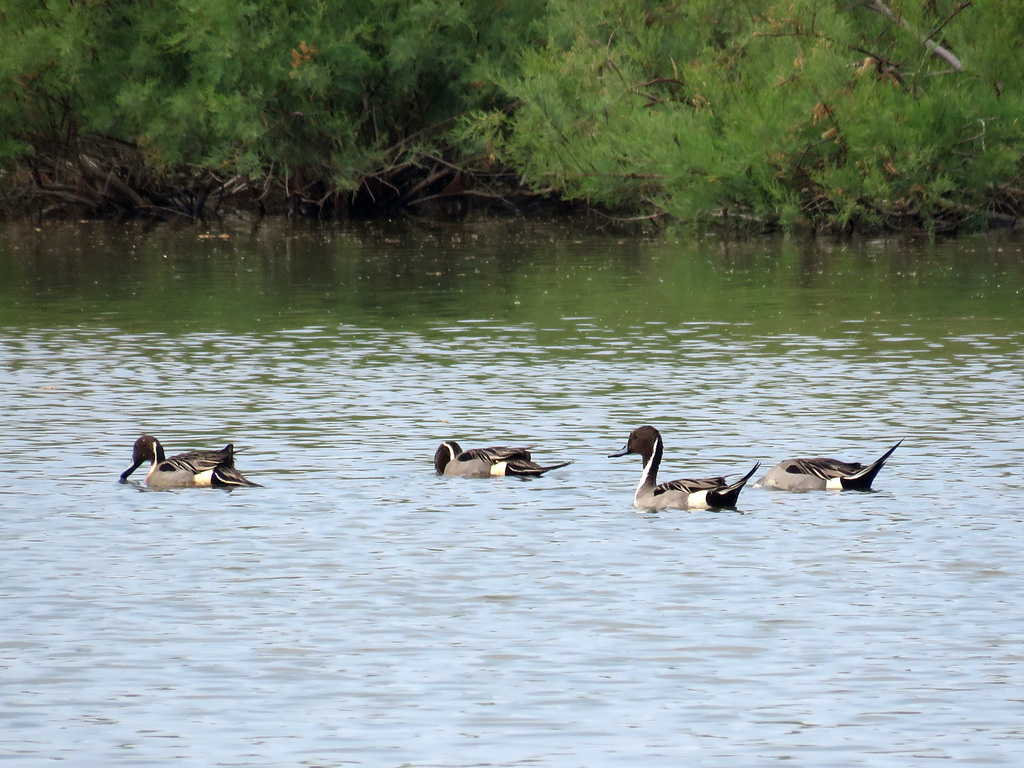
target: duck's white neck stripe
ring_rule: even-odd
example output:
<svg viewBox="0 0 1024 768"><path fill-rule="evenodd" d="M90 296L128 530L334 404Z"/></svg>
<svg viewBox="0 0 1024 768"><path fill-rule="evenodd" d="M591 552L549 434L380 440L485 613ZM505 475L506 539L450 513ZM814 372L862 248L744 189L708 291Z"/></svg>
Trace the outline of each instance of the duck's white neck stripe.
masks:
<svg viewBox="0 0 1024 768"><path fill-rule="evenodd" d="M656 472L656 464L658 455L661 450L661 440L659 436L655 443L654 450L651 454L650 458L645 462L642 472L641 478L635 492L634 499L635 504L640 496L643 489L649 484L654 485L654 478L651 477L652 471Z"/></svg>
<svg viewBox="0 0 1024 768"><path fill-rule="evenodd" d="M448 455L448 459L444 463L445 466L454 461L455 461L457 455L451 443L445 441L442 446L447 449Z"/></svg>

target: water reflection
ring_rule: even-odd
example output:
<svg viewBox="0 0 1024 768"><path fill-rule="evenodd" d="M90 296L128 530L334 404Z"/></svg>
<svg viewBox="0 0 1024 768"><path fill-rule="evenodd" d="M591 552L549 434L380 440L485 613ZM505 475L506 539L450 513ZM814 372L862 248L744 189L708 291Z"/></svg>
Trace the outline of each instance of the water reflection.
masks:
<svg viewBox="0 0 1024 768"><path fill-rule="evenodd" d="M621 328L648 321L749 323L766 333L799 332L834 337L846 331L828 320L885 320L932 323L947 333L951 322L989 334L995 330L986 320L1008 323L1021 318L1024 271L1019 242L981 235L952 243L903 241L821 242L783 239L745 242L675 242L616 239L555 226L497 225L312 228L308 225L268 222L253 229L205 233L186 227L56 225L42 230L13 226L0 253L0 324L101 321L124 327L175 332L211 327L270 330L319 323L421 328L432 320L474 317L552 327L567 315L592 316L608 327Z"/></svg>

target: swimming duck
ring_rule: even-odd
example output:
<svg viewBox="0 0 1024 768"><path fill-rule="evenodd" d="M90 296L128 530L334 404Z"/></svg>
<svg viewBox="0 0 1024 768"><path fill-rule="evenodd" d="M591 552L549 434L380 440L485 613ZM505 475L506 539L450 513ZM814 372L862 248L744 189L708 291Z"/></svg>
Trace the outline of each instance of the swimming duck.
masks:
<svg viewBox="0 0 1024 768"><path fill-rule="evenodd" d="M866 466L858 462L846 462L831 458L798 458L784 460L768 471L765 476L756 482L754 487L765 487L791 491L830 490L870 490L875 477L902 441L900 440L877 460Z"/></svg>
<svg viewBox="0 0 1024 768"><path fill-rule="evenodd" d="M442 443L435 452L434 467L439 474L469 478L502 476L536 477L554 469L561 468L573 462L569 461L547 466L542 466L533 462L531 454L528 448L493 447L463 450L457 442L450 440Z"/></svg>
<svg viewBox="0 0 1024 768"><path fill-rule="evenodd" d="M609 457L618 457L633 453L639 454L643 461L643 472L635 492L633 506L638 509L659 510L669 508L694 509L735 508L741 489L761 465L757 463L744 477L729 484L724 477L700 479L681 479L657 484L657 474L663 455L663 442L660 432L648 424L632 431L624 448Z"/></svg>
<svg viewBox="0 0 1024 768"><path fill-rule="evenodd" d="M160 442L152 435L144 435L136 440L133 449L133 464L120 475L121 482L127 482L128 477L145 461L151 461L151 466L145 481L151 488L162 489L201 487L231 488L241 486L260 486L241 475L234 467L234 451L232 443L217 451L194 451L183 453L167 458Z"/></svg>

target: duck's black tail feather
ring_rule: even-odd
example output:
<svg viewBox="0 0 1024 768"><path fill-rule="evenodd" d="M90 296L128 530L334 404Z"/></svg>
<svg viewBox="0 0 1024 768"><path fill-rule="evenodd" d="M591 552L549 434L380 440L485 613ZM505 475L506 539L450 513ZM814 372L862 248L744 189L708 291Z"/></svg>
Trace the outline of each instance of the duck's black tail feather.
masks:
<svg viewBox="0 0 1024 768"><path fill-rule="evenodd" d="M721 508L730 508L735 507L741 491L747 482L760 467L760 463L758 461L749 472L740 479L724 487L708 492L707 499L710 506Z"/></svg>
<svg viewBox="0 0 1024 768"><path fill-rule="evenodd" d="M840 478L844 490L870 490L873 481L875 477L895 450L896 450L903 441L903 438L877 460L852 476Z"/></svg>
<svg viewBox="0 0 1024 768"><path fill-rule="evenodd" d="M540 476L549 471L567 466L574 462L570 461L566 461L558 464L548 466L528 465L524 465L511 462L506 466L506 475L526 477L535 477Z"/></svg>
<svg viewBox="0 0 1024 768"><path fill-rule="evenodd" d="M251 481L246 478L236 469L232 466L226 464L218 466L212 471L211 480L211 486L217 488L231 488L243 486L258 487L263 487L256 483Z"/></svg>

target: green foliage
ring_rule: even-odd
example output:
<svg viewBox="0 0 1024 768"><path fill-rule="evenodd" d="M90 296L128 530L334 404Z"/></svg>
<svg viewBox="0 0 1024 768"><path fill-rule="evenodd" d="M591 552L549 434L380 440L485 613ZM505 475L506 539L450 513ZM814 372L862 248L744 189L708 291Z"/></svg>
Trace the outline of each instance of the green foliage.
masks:
<svg viewBox="0 0 1024 768"><path fill-rule="evenodd" d="M508 76L502 84L521 104L505 127L504 154L534 185L616 208L627 202L639 213L667 214L675 219L700 223L722 214L769 224L845 227L885 225L908 216L933 227L951 211L977 209L992 189L1014 184L1021 174L1020 114L1024 9L1008 2L961 7L951 2L877 4L892 11L824 0L677 3L657 6L644 0L597 0L583 12L572 2L554 3L547 46L524 56L521 72ZM922 42L928 35L963 62L961 71Z"/></svg>
<svg viewBox="0 0 1024 768"><path fill-rule="evenodd" d="M1024 6L1008 0L986 2L879 0L853 4L836 0L694 0L660 3L648 0L365 0L167 1L11 0L0 13L0 117L10 129L0 136L0 167L71 144L81 136L103 137L143 149L149 167L168 173L187 166L256 178L315 178L336 189L355 190L363 179L427 154L513 167L532 188L614 209L704 225L715 217L763 226L848 228L916 223L937 228L983 223L985 211L1021 213Z"/></svg>
<svg viewBox="0 0 1024 768"><path fill-rule="evenodd" d="M0 163L6 164L27 150L89 132L137 144L146 150L150 163L159 169L188 164L253 175L272 167L309 170L350 181L377 168L407 142L437 140L428 134L470 110L493 107L501 97L484 73L509 68L509 57L532 41L544 6L540 0L512 3L501 0L471 0L467 2L370 0L330 3L325 0L267 0L237 4L223 0L171 0L166 3L123 0L104 2L14 0L0 15L0 36L9 43L0 54L0 117L19 128L0 148Z"/></svg>

